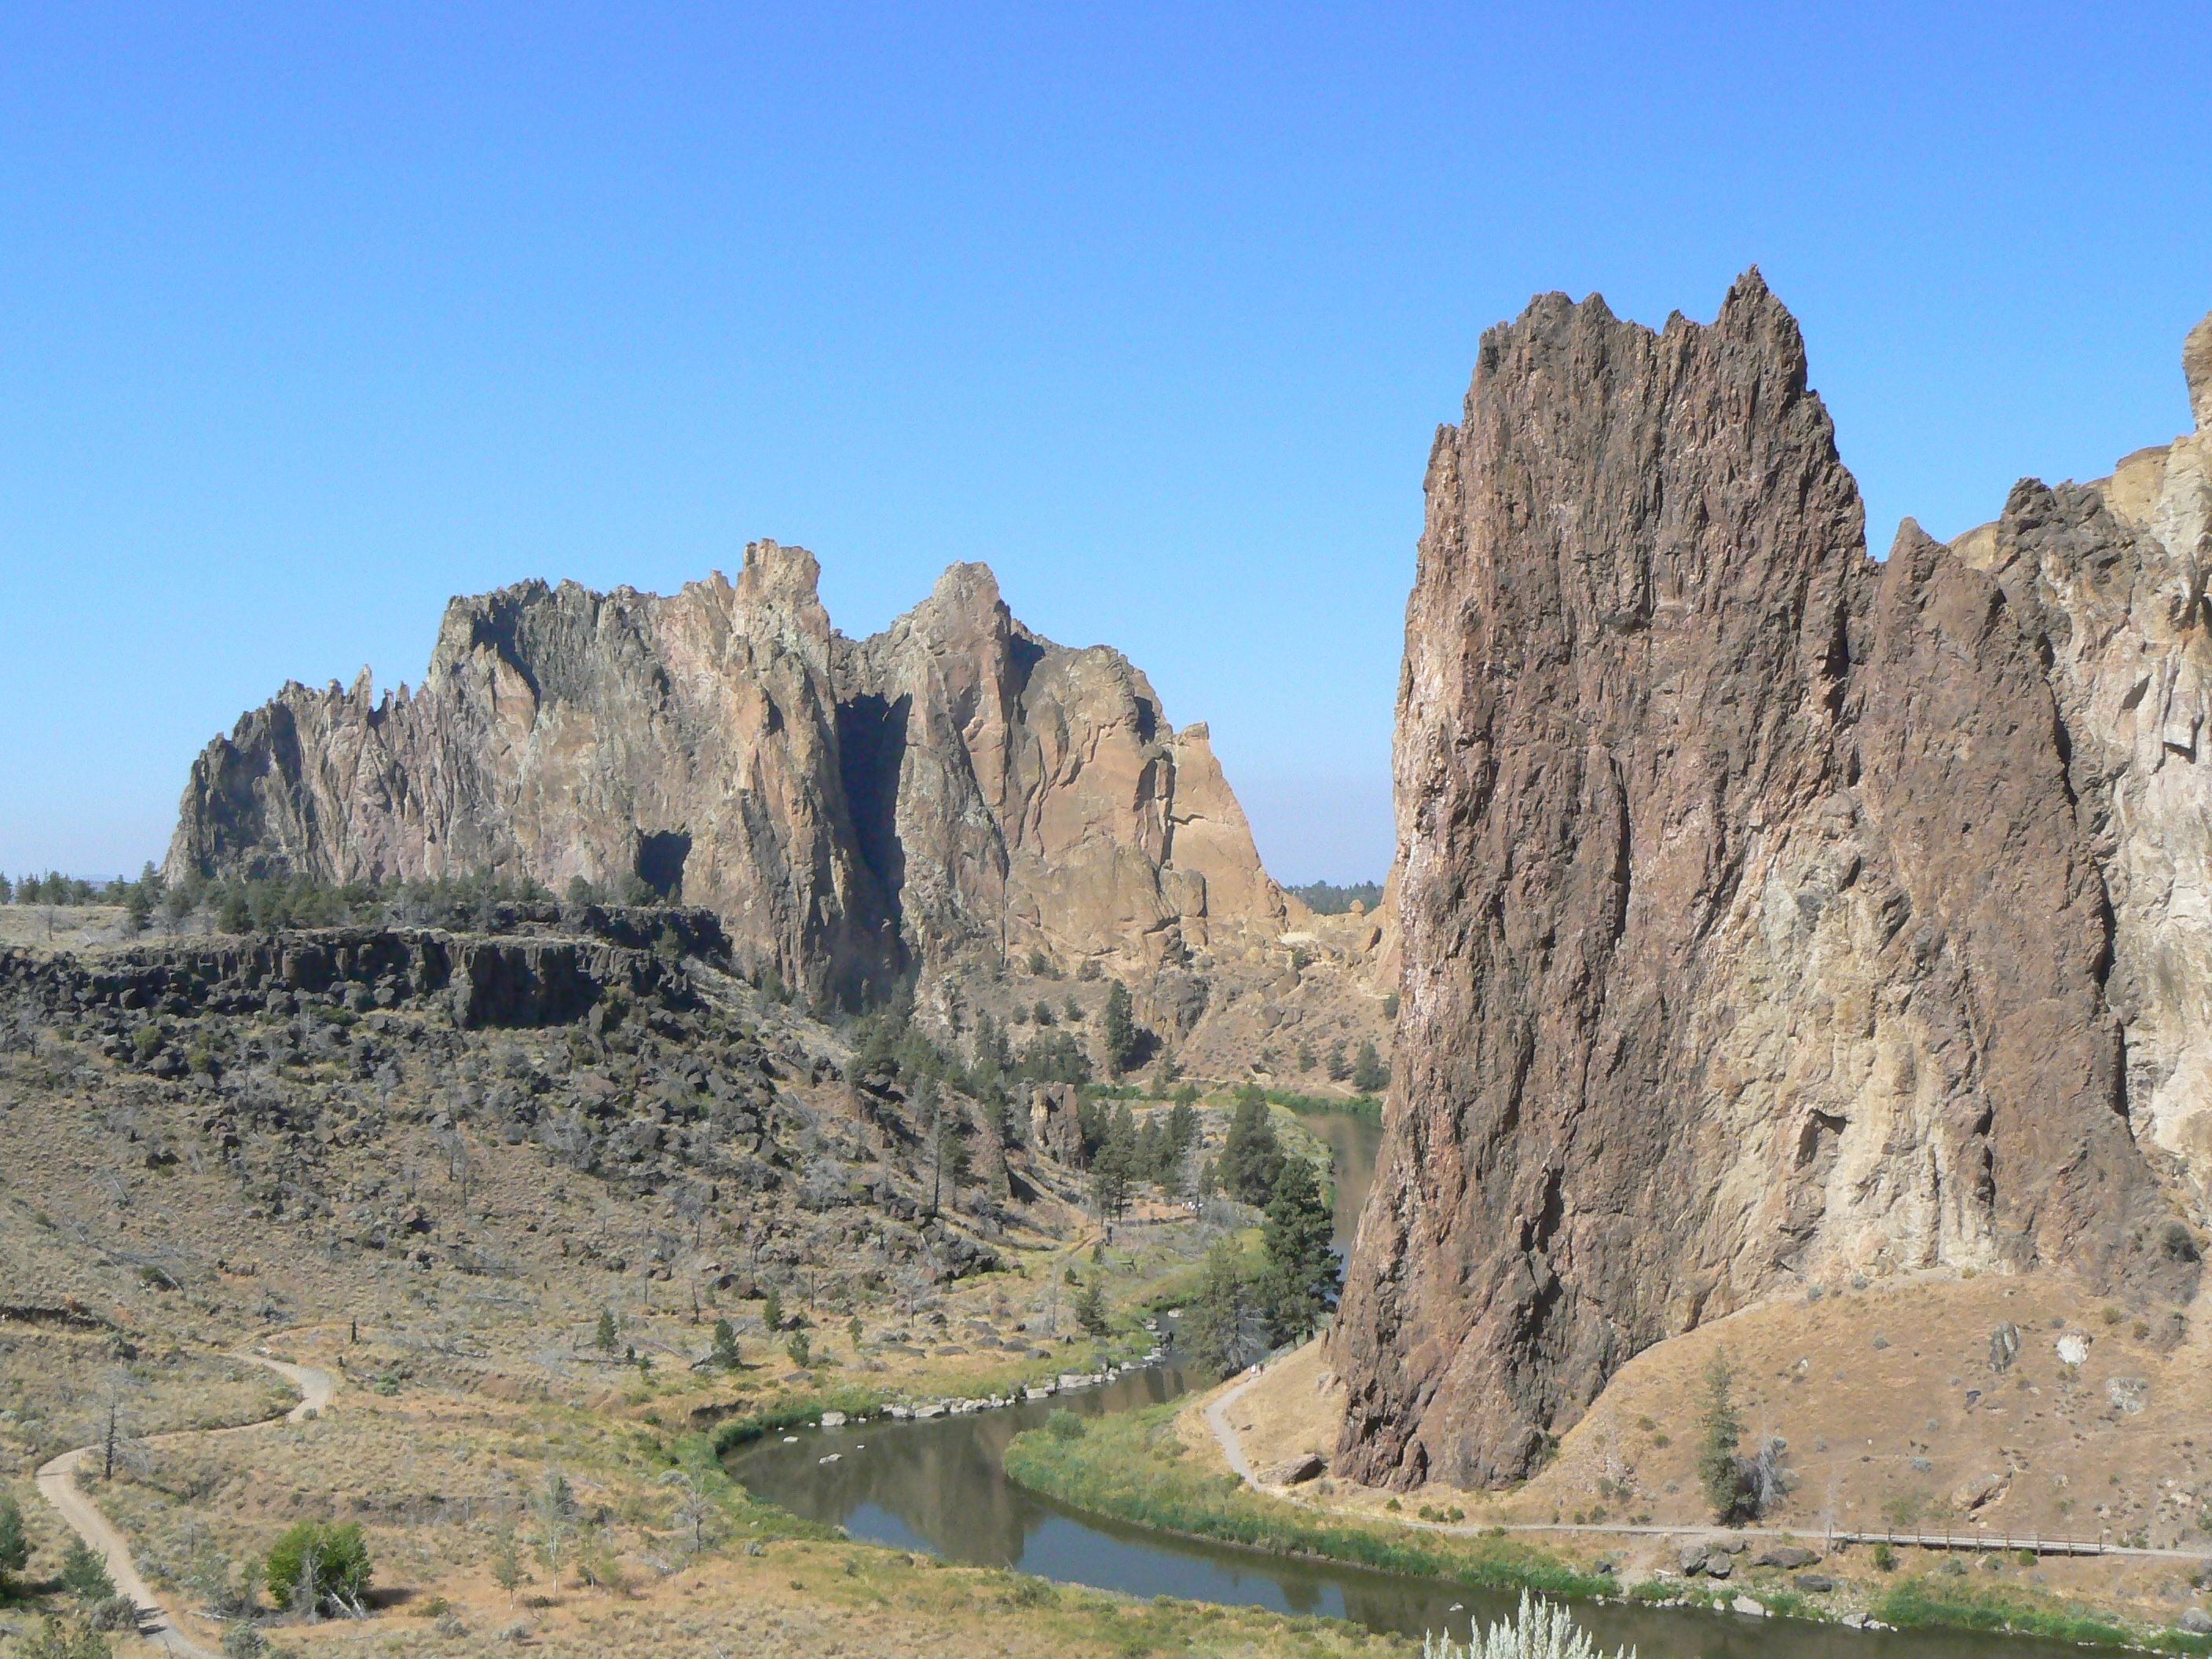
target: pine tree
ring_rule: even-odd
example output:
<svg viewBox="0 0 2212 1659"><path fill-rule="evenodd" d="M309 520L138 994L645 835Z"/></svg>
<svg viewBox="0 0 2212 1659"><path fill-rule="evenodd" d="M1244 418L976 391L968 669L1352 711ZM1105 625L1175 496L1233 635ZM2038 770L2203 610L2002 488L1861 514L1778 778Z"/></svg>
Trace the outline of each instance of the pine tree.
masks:
<svg viewBox="0 0 2212 1659"><path fill-rule="evenodd" d="M1138 1135L1135 1162L1139 1178L1153 1185L1164 1186L1171 1176L1175 1158L1175 1149L1168 1137L1164 1122L1155 1114L1148 1117Z"/></svg>
<svg viewBox="0 0 2212 1659"><path fill-rule="evenodd" d="M1205 1260L1200 1287L1186 1327L1194 1358L1200 1365L1223 1375L1239 1367L1245 1344L1243 1332L1247 1298L1242 1255L1232 1237L1217 1240Z"/></svg>
<svg viewBox="0 0 2212 1659"><path fill-rule="evenodd" d="M1264 1205L1271 1196L1283 1158L1274 1136L1269 1109L1261 1090L1249 1085L1240 1093L1219 1162L1218 1178L1230 1196L1247 1204Z"/></svg>
<svg viewBox="0 0 2212 1659"><path fill-rule="evenodd" d="M1698 1479L1717 1522L1726 1523L1741 1519L1747 1496L1744 1467L1736 1452L1741 1434L1741 1421L1732 1399L1734 1370L1724 1351L1716 1354L1706 1372L1706 1403L1699 1419Z"/></svg>
<svg viewBox="0 0 2212 1659"><path fill-rule="evenodd" d="M1363 1094L1375 1094L1388 1086L1390 1073L1382 1063L1373 1041L1363 1042L1352 1069L1352 1079L1354 1087Z"/></svg>
<svg viewBox="0 0 2212 1659"><path fill-rule="evenodd" d="M81 1537L74 1538L63 1559L60 1574L64 1585L81 1601L88 1604L106 1600L116 1594L104 1557Z"/></svg>
<svg viewBox="0 0 2212 1659"><path fill-rule="evenodd" d="M1110 1330L1101 1279L1095 1277L1077 1301L1074 1311L1079 1326L1085 1332L1095 1336L1105 1336Z"/></svg>
<svg viewBox="0 0 2212 1659"><path fill-rule="evenodd" d="M1101 1038L1109 1075L1116 1078L1133 1068L1141 1058L1141 1036L1133 1015L1130 996L1126 985L1117 979L1109 987L1102 1021Z"/></svg>
<svg viewBox="0 0 2212 1659"><path fill-rule="evenodd" d="M1109 1221L1118 1219L1127 1209L1129 1179L1127 1161L1110 1143L1093 1161L1091 1171L1091 1193L1093 1203L1102 1220Z"/></svg>
<svg viewBox="0 0 2212 1659"><path fill-rule="evenodd" d="M1311 1331L1335 1302L1339 1279L1338 1262L1333 1246L1333 1218L1311 1165L1299 1157L1285 1158L1266 1212L1262 1238L1267 1261L1261 1286L1271 1341L1280 1343L1301 1338Z"/></svg>
<svg viewBox="0 0 2212 1659"><path fill-rule="evenodd" d="M0 1493L0 1591L4 1589L11 1576L21 1572L27 1565L29 1559L29 1544L20 1505L12 1496Z"/></svg>
<svg viewBox="0 0 2212 1659"><path fill-rule="evenodd" d="M595 1336L596 1346L603 1352L611 1354L615 1351L617 1340L617 1331L616 1319L611 1309L603 1309L598 1321Z"/></svg>
<svg viewBox="0 0 2212 1659"><path fill-rule="evenodd" d="M1199 1132L1198 1117L1193 1103L1179 1097L1168 1117L1168 1137L1175 1155L1178 1157L1196 1143Z"/></svg>
<svg viewBox="0 0 2212 1659"><path fill-rule="evenodd" d="M718 1321L714 1328L712 1355L716 1363L728 1369L736 1369L740 1364L740 1352L734 1328L730 1321L726 1318Z"/></svg>

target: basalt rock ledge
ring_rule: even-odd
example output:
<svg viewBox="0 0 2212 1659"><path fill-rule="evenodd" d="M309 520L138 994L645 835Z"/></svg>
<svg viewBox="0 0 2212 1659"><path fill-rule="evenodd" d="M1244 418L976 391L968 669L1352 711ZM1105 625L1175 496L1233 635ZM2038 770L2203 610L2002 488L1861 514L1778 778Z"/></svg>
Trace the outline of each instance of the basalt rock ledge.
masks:
<svg viewBox="0 0 2212 1659"><path fill-rule="evenodd" d="M2143 454L2092 486L2021 484L1999 522L1944 548L1907 520L1886 562L1868 558L1858 492L1839 459L1796 323L1754 270L1734 285L1715 323L1650 329L1553 295L1485 336L1462 422L1435 441L1400 695L1396 757L1403 967L1394 1101L1334 1340L1351 1401L1334 1468L1367 1482L1496 1484L1524 1475L1632 1354L1757 1299L1836 1277L1941 1267L2071 1273L2137 1306L2186 1301L2197 1281L2212 1140L2205 1105L2212 951L2212 775L2203 748L2212 685L2203 582L2212 556L2207 430ZM2201 423L2212 362L2200 330L2186 360Z"/></svg>

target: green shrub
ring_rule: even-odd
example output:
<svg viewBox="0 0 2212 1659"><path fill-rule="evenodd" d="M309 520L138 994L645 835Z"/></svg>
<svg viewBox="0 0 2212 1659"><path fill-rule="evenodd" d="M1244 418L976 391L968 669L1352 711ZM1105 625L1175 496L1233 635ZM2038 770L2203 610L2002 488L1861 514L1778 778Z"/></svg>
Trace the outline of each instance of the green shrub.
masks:
<svg viewBox="0 0 2212 1659"><path fill-rule="evenodd" d="M29 1562L29 1545L20 1506L12 1496L0 1493L0 1589L3 1589L11 1576L22 1571Z"/></svg>
<svg viewBox="0 0 2212 1659"><path fill-rule="evenodd" d="M318 1609L327 1607L346 1612L358 1606L370 1584L372 1566L366 1541L358 1525L303 1522L287 1530L270 1548L266 1562L264 1579L272 1599L281 1607L311 1599Z"/></svg>
<svg viewBox="0 0 2212 1659"><path fill-rule="evenodd" d="M1046 1427L1054 1438L1064 1442L1079 1439L1085 1435L1085 1426L1082 1419L1072 1412L1063 1408L1054 1410L1048 1418Z"/></svg>
<svg viewBox="0 0 2212 1659"><path fill-rule="evenodd" d="M36 1632L20 1638L13 1652L22 1659L111 1659L112 1650L108 1639L84 1623L64 1624L59 1618L48 1614Z"/></svg>
<svg viewBox="0 0 2212 1659"><path fill-rule="evenodd" d="M102 1554L90 1547L82 1537L73 1538L62 1562L61 1577L64 1584L80 1601L89 1604L102 1601L117 1594Z"/></svg>
<svg viewBox="0 0 2212 1659"><path fill-rule="evenodd" d="M1881 1620L1902 1627L1937 1625L1956 1628L2027 1633L2081 1644L2105 1646L2131 1645L2134 1640L2124 1628L2072 1610L2055 1609L2035 1598L1996 1587L1978 1591L1960 1584L1938 1586L1924 1578L1911 1577L1897 1582L1874 1611Z"/></svg>

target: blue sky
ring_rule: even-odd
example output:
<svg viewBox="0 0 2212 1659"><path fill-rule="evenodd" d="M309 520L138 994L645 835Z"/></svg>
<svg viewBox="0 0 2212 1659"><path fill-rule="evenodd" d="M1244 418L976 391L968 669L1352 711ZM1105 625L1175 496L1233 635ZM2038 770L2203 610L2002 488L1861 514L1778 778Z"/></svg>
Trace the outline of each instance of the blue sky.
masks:
<svg viewBox="0 0 2212 1659"><path fill-rule="evenodd" d="M1205 719L1284 878L1376 877L1388 863L1390 723L1425 459L1437 422L1456 418L1481 331L1542 290L1601 291L1624 315L1711 317L1733 275L1755 261L1799 317L1881 548L1906 512L1945 537L1994 515L2017 476L2086 477L2187 425L2179 345L2212 302L2212 41L2202 6L2136 6L2118 19L2027 6L1426 7L52 7L17 3L0 24L0 869L131 870L163 850L191 755L285 679L419 679L446 598L535 575L669 591L767 535L817 552L831 616L850 634L878 629L958 557L990 562L1018 615L1064 643L1115 643L1150 672L1176 722Z"/></svg>

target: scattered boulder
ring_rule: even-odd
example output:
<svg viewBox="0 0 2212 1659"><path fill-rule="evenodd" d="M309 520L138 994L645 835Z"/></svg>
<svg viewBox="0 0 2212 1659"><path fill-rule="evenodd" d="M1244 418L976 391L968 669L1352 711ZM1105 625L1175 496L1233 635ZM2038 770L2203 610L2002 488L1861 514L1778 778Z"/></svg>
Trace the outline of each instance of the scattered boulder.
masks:
<svg viewBox="0 0 2212 1659"><path fill-rule="evenodd" d="M1753 1561L1754 1566L1794 1570L1815 1565L1822 1559L1819 1552L1796 1546L1777 1546L1762 1552Z"/></svg>
<svg viewBox="0 0 2212 1659"><path fill-rule="evenodd" d="M2212 1634L2212 1614L2203 1608L2192 1607L2184 1611L2177 1622L2177 1627L2185 1632L2199 1635Z"/></svg>
<svg viewBox="0 0 2212 1659"><path fill-rule="evenodd" d="M1263 1474L1262 1480L1265 1484L1280 1486L1299 1485L1315 1479L1327 1471L1327 1462L1319 1454L1309 1450L1273 1467Z"/></svg>
<svg viewBox="0 0 2212 1659"><path fill-rule="evenodd" d="M1704 1569L1708 1577L1725 1581L1732 1576L1734 1563L1731 1557L1724 1553L1712 1553L1705 1558Z"/></svg>
<svg viewBox="0 0 2212 1659"><path fill-rule="evenodd" d="M2008 1370L2018 1357L2022 1338L2016 1323L2008 1321L1997 1327L1990 1340L1990 1365L1993 1371L2002 1374Z"/></svg>
<svg viewBox="0 0 2212 1659"><path fill-rule="evenodd" d="M2058 1338L2056 1346L2058 1358L2063 1364L2078 1366L2086 1360L2091 1339L2085 1334L2069 1332Z"/></svg>
<svg viewBox="0 0 2212 1659"><path fill-rule="evenodd" d="M2112 1406L2124 1414L2132 1416L2142 1412L2148 1392L2148 1380L2141 1377L2114 1377L2108 1380L2106 1386L2107 1396Z"/></svg>
<svg viewBox="0 0 2212 1659"><path fill-rule="evenodd" d="M1834 1580L1826 1575L1816 1573L1799 1573L1792 1580L1793 1587L1800 1592L1812 1594L1827 1594L1835 1589Z"/></svg>
<svg viewBox="0 0 2212 1659"><path fill-rule="evenodd" d="M1748 1595L1738 1595L1730 1601L1731 1610L1741 1614L1762 1618L1768 1616L1768 1610L1763 1603Z"/></svg>

